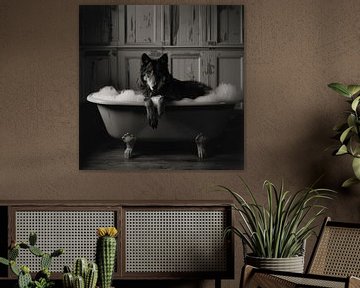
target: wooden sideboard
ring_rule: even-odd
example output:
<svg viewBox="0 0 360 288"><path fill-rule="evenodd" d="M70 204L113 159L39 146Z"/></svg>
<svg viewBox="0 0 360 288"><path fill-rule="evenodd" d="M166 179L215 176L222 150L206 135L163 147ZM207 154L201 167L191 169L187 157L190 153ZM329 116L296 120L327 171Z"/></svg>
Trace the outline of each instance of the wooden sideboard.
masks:
<svg viewBox="0 0 360 288"><path fill-rule="evenodd" d="M54 279L61 279L61 273L64 265L71 265L77 257L86 256L90 261L95 259L96 227L101 226L115 226L119 229L118 244L118 249L114 281L147 280L188 280L215 279L218 287L221 279L232 279L234 275L234 245L233 237L223 238L223 230L232 224L233 213L230 204L219 201L163 202L146 202L130 201L126 202L76 201L10 201L0 203L0 226L9 228L0 234L0 256L6 256L8 247L12 240L21 241L26 241L30 231L38 232L38 246L46 251L61 248L65 248L65 253L54 260L51 267ZM6 266L0 265L0 283L11 283L14 276ZM29 265L32 271L37 271L37 259L30 254L30 256L22 255L17 258Z"/></svg>

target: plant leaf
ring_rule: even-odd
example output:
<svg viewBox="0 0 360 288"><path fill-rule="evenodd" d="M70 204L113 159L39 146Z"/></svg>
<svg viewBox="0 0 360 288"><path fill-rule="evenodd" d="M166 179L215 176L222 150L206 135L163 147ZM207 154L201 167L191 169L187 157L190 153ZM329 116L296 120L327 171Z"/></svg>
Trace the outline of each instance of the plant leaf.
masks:
<svg viewBox="0 0 360 288"><path fill-rule="evenodd" d="M352 126L346 123L342 123L340 124L339 124L333 127L333 130L337 132L341 132L345 130L348 126Z"/></svg>
<svg viewBox="0 0 360 288"><path fill-rule="evenodd" d="M356 177L356 178L360 180L360 158L354 157L353 161L352 162L352 166L354 173Z"/></svg>
<svg viewBox="0 0 360 288"><path fill-rule="evenodd" d="M1 257L0 258L0 263L5 265L9 265L9 260L5 258Z"/></svg>
<svg viewBox="0 0 360 288"><path fill-rule="evenodd" d="M353 185L358 184L360 183L360 180L355 177L353 177L348 179L342 183L342 187L347 188Z"/></svg>
<svg viewBox="0 0 360 288"><path fill-rule="evenodd" d="M346 145L342 145L338 150L336 153L336 155L343 155L348 153L348 149L347 149Z"/></svg>
<svg viewBox="0 0 360 288"><path fill-rule="evenodd" d="M356 124L356 116L352 113L350 113L347 119L347 123L349 127L351 126L355 126Z"/></svg>
<svg viewBox="0 0 360 288"><path fill-rule="evenodd" d="M348 90L347 86L343 84L339 83L330 83L332 84L328 84L328 87L332 89L339 94L348 98L352 97L351 96L350 92Z"/></svg>
<svg viewBox="0 0 360 288"><path fill-rule="evenodd" d="M351 136L349 141L348 146L351 151L351 154L355 157L360 157L360 138L356 135L352 135L354 136Z"/></svg>
<svg viewBox="0 0 360 288"><path fill-rule="evenodd" d="M352 110L355 111L356 111L357 108L359 104L360 98L360 96L359 96L357 97L353 100L353 101L351 105Z"/></svg>
<svg viewBox="0 0 360 288"><path fill-rule="evenodd" d="M348 84L347 89L351 96L358 95L356 94L360 93L360 85L349 85Z"/></svg>
<svg viewBox="0 0 360 288"><path fill-rule="evenodd" d="M13 273L18 276L19 275L21 271L19 267L17 266L15 261L10 261L10 267Z"/></svg>
<svg viewBox="0 0 360 288"><path fill-rule="evenodd" d="M343 132L340 137L341 144L342 142L343 144L346 139L350 131L352 130L353 126L352 126L350 127L349 127L345 130Z"/></svg>

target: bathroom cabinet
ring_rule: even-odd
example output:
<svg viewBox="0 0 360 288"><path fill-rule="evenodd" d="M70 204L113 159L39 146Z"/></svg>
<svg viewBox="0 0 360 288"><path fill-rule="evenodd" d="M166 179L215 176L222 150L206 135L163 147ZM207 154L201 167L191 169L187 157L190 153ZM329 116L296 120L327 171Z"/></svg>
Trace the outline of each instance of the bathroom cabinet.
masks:
<svg viewBox="0 0 360 288"><path fill-rule="evenodd" d="M80 52L80 79L81 84L80 99L80 103L86 102L86 96L95 91L97 91L101 88L109 85L113 86L117 86L118 80L118 75L117 71L118 67L118 58L117 51L113 49L103 48L92 50L84 50Z"/></svg>
<svg viewBox="0 0 360 288"><path fill-rule="evenodd" d="M88 93L93 92L105 85L111 85L119 89L138 89L138 84L141 56L144 52L156 58L166 52L169 56L169 69L173 76L181 80L197 80L213 87L224 81L235 85L242 95L244 42L243 25L243 6L237 5L114 5L104 6L82 5L80 9L80 47L81 99L85 98Z"/></svg>
<svg viewBox="0 0 360 288"><path fill-rule="evenodd" d="M243 6L237 5L109 5L105 6L101 5L81 5L80 10L80 46L87 46L95 45L100 46L143 46L148 47L161 46L195 47L212 46L233 46L242 47L244 38L243 31L243 19L244 15Z"/></svg>

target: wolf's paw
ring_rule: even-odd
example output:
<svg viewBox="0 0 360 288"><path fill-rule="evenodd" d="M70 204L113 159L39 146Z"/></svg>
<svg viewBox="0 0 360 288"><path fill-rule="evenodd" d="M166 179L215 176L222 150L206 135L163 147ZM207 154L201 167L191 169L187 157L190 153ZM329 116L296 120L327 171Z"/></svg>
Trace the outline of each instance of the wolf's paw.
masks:
<svg viewBox="0 0 360 288"><path fill-rule="evenodd" d="M159 117L162 117L160 116L164 113L165 109L164 97L162 96L158 99L157 108L157 112Z"/></svg>
<svg viewBox="0 0 360 288"><path fill-rule="evenodd" d="M154 105L153 101L150 99L149 99L145 101L145 105L147 114L147 119L150 126L151 127L154 129L156 129L158 125L158 117L157 113L156 108Z"/></svg>
<svg viewBox="0 0 360 288"><path fill-rule="evenodd" d="M157 114L154 109L152 112L148 113L147 117L149 125L154 129L156 129L158 125L158 118Z"/></svg>

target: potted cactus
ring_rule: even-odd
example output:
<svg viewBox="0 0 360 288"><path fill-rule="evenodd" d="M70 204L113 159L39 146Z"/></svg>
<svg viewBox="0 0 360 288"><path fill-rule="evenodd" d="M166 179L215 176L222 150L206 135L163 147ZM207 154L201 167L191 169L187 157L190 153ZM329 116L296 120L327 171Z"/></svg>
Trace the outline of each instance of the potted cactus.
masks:
<svg viewBox="0 0 360 288"><path fill-rule="evenodd" d="M0 257L0 263L6 265L10 266L11 271L18 277L18 288L50 288L55 284L50 279L51 274L49 269L53 258L59 256L63 254L63 249L58 249L51 253L47 253L43 252L40 248L36 246L37 238L36 233L30 233L29 239L29 243L19 242L20 243L12 242L8 252L8 259ZM29 267L25 265L19 266L16 262L20 249L25 249L34 255L40 258L40 262L41 270L36 274L33 280L31 276Z"/></svg>
<svg viewBox="0 0 360 288"><path fill-rule="evenodd" d="M98 269L97 264L92 262L88 262L86 258L79 258L75 260L73 272L72 273L70 267L66 266L64 267L63 280L63 288L95 288L97 283L98 275Z"/></svg>
<svg viewBox="0 0 360 288"><path fill-rule="evenodd" d="M97 236L98 236L96 248L96 261L98 266L99 272L99 288L111 288L112 277L114 270L115 261L116 257L116 248L117 244L116 237L118 233L117 229L114 227L101 227L97 229Z"/></svg>

